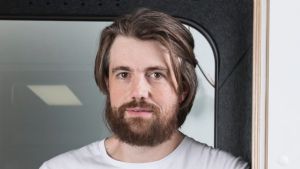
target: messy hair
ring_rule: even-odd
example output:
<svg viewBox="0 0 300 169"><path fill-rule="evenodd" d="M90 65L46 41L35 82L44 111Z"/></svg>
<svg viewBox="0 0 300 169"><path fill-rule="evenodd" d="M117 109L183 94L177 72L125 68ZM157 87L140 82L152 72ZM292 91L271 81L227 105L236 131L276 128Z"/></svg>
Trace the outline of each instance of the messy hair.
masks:
<svg viewBox="0 0 300 169"><path fill-rule="evenodd" d="M109 94L108 88L106 81L109 75L109 59L110 49L116 37L121 35L122 36L133 37L142 40L153 40L158 42L168 50L171 58L171 65L173 69L178 86L176 90L178 96L185 95L183 102L179 106L179 111L177 115L178 123L179 128L184 122L188 113L190 112L195 97L198 84L195 68L197 63L193 50L194 48L194 40L189 30L178 20L169 15L161 12L143 8L136 11L134 13L125 15L118 18L109 26L105 28L102 32L100 40L99 49L96 56L94 73L96 82L99 88L105 95Z"/></svg>

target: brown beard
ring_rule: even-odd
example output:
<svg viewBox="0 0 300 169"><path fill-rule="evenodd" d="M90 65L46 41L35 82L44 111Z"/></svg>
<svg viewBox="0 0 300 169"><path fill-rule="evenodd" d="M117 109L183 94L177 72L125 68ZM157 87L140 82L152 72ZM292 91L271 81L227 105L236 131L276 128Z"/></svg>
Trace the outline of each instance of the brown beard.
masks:
<svg viewBox="0 0 300 169"><path fill-rule="evenodd" d="M114 107L112 108L109 101L107 102L106 113L106 118L110 128L115 135L121 140L129 144L139 146L154 146L159 144L169 139L173 133L173 132L177 130L177 117L178 116L174 115L169 118L164 118L158 107L150 103L143 101L139 101L133 100L132 102L126 103L122 105L118 108ZM132 108L137 107L146 108L152 111L152 117L147 119L136 117L125 118L125 112L127 108ZM178 107L175 107L174 112L175 110L177 114Z"/></svg>

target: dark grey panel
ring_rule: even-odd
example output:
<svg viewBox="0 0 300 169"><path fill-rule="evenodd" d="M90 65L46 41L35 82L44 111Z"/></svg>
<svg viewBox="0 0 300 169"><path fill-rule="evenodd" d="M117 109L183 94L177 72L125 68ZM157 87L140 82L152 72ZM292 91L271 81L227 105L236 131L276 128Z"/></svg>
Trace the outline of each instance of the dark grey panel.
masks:
<svg viewBox="0 0 300 169"><path fill-rule="evenodd" d="M251 105L252 99L251 95L252 93L252 85L251 81L252 77L252 47L241 59L238 63L233 71L225 82L219 90L219 113L216 114L217 123L216 124L217 129L216 134L217 138L217 146L232 153L237 156L243 156L247 161L251 161L251 115L252 103Z"/></svg>

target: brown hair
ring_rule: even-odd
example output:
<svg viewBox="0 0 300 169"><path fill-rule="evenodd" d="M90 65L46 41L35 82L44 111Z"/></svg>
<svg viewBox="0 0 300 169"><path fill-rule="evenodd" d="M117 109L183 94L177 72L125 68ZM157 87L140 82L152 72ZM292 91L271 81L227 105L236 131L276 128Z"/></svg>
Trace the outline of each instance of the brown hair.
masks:
<svg viewBox="0 0 300 169"><path fill-rule="evenodd" d="M179 111L177 116L178 120L178 128L182 125L193 104L198 84L195 68L197 63L193 50L194 48L194 41L190 32L180 21L164 13L143 8L136 11L134 13L122 16L116 19L113 24L105 28L102 33L99 46L99 49L96 56L94 73L97 85L103 93L107 95L109 94L108 87L106 84L106 79L108 78L109 70L109 56L110 50L115 38L119 35L133 37L143 40L154 40L159 42L168 49L171 57L171 62L178 85L178 89L175 89L179 96L183 94L186 95L183 102L179 105Z"/></svg>

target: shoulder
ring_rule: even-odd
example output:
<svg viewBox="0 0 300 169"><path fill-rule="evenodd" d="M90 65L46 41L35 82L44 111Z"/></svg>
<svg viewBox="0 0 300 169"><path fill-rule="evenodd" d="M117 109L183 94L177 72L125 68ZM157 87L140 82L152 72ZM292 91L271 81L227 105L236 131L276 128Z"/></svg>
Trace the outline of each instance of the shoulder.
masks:
<svg viewBox="0 0 300 169"><path fill-rule="evenodd" d="M187 137L186 140L186 147L187 151L191 157L196 162L199 164L203 164L203 168L216 168L237 169L245 169L249 168L246 162L243 161L241 157L236 157L229 153L219 149L214 148L205 144L199 142L191 138Z"/></svg>
<svg viewBox="0 0 300 169"><path fill-rule="evenodd" d="M43 163L43 165L39 168L42 169L54 169L58 168L69 169L73 169L78 168L78 166L84 165L85 162L90 161L94 159L98 156L100 156L99 145L101 141L97 141L81 148L64 153L57 156Z"/></svg>

